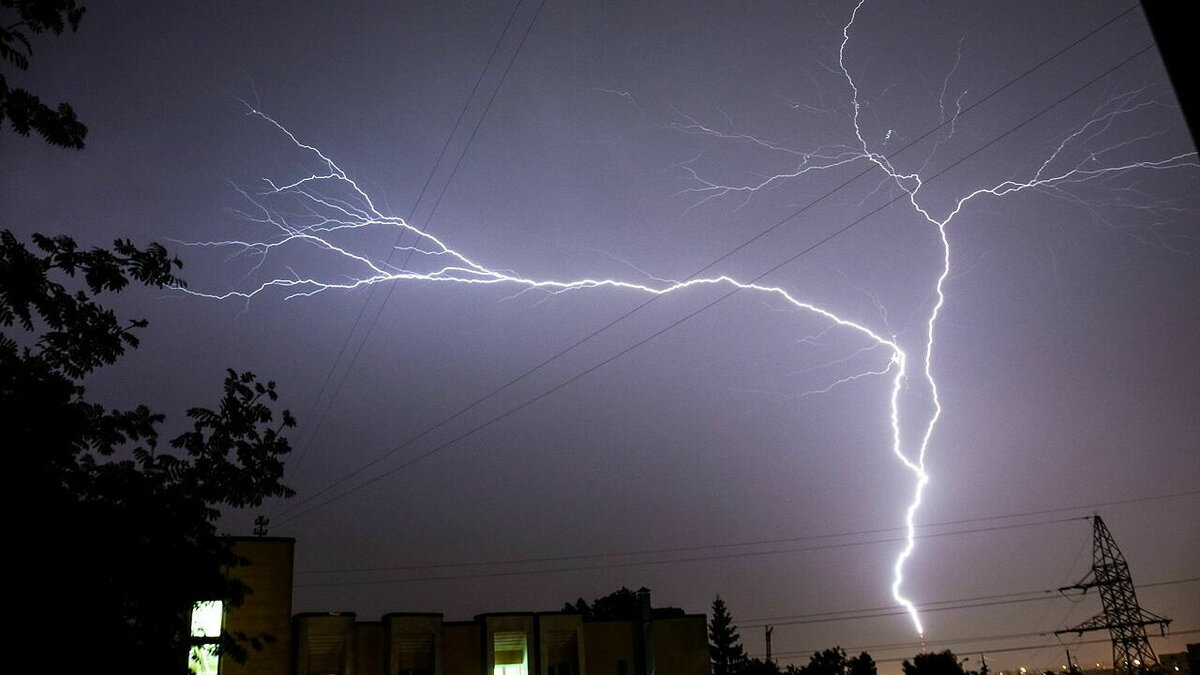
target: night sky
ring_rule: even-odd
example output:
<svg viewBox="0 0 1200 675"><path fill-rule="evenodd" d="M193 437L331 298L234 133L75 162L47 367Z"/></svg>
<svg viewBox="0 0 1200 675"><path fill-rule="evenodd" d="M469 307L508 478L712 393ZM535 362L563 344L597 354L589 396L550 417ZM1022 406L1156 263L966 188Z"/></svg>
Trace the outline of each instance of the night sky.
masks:
<svg viewBox="0 0 1200 675"><path fill-rule="evenodd" d="M246 291L277 275L345 283L362 271L311 246L279 247L264 259L183 242L269 239L279 234L243 196L327 169L250 109L260 110L337 163L386 214L404 218L487 267L541 280L616 279L652 285L686 278L803 208L803 212L705 271L749 281L849 226L761 279L920 352L942 258L937 229L917 214L896 182L864 157L839 51L853 2L557 3L499 3L92 3L78 34L35 42L32 69L10 83L71 104L90 129L85 151L66 151L6 132L0 136L4 226L18 233L66 233L91 246L123 237L170 246L194 292ZM298 499L228 516L222 529L248 535L256 514L272 516L270 534L297 538L296 611L349 610L368 620L390 611L442 611L451 620L496 610L548 610L623 587L651 587L655 603L705 613L717 593L726 599L751 654L763 655L762 623L775 623L774 650L784 663L836 644L888 661L917 652L915 631L890 596L891 570L915 481L890 450L889 397L888 355L854 333L767 295L742 291L685 320L727 290L697 287L665 296L413 443L405 443L647 301L646 294L607 287L554 295L507 286L404 281L285 300L284 290L221 302L170 291L128 291L111 306L151 322L138 351L88 380L89 393L112 407L150 403L176 432L188 406L214 403L226 366L277 381L283 404L299 417L287 479ZM1003 183L1079 171L1068 180L967 202L946 228L953 256L931 366L945 410L928 446L929 485L916 520L921 534L903 589L919 605L966 599L974 607L923 614L931 648L988 656L991 668L1057 668L1065 657L1051 633L1099 613L1099 601L1037 593L1079 581L1090 565L1091 525L1081 517L1100 512L1126 554L1145 609L1174 619L1174 636L1152 642L1161 654L1200 640L1200 367L1196 364L1200 322L1200 169L1156 50L1148 28L1137 4L1074 1L865 3L850 29L843 60L858 90L858 125L869 150L927 181L917 202L941 219L969 192ZM374 227L337 240L364 256L387 261L397 230ZM1111 658L1105 633L1063 639L1084 665ZM868 609L869 618L812 622L810 615ZM277 202L279 217L310 218L298 202ZM372 461L368 468L314 499L317 492ZM1119 16L1053 61L1048 57Z"/></svg>

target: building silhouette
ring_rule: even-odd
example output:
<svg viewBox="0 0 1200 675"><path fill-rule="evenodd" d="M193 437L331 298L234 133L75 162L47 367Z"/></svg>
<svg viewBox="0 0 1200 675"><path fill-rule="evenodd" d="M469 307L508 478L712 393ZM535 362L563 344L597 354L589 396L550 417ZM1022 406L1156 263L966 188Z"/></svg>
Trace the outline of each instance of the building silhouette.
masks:
<svg viewBox="0 0 1200 675"><path fill-rule="evenodd" d="M336 611L291 615L295 539L271 537L233 538L235 552L250 563L230 570L230 575L246 583L252 591L241 606L228 608L200 602L193 616L193 670L198 673L228 675L630 675L706 675L710 672L706 616L671 608L651 608L649 590L639 590L636 616L626 620L585 620L581 615L562 612L513 612L480 614L467 621L446 621L441 613L389 613L377 620L361 620L354 612ZM232 634L274 636L260 651L252 651L244 665L211 654L213 626L203 627L205 615Z"/></svg>

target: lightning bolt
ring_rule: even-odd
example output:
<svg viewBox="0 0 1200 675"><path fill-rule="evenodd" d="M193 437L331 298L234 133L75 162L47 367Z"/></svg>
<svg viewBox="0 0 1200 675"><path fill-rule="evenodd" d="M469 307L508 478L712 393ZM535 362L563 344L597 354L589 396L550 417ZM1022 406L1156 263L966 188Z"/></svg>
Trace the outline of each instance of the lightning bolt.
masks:
<svg viewBox="0 0 1200 675"><path fill-rule="evenodd" d="M922 191L930 177L899 171L888 157L873 150L860 125L860 91L845 59L856 19L867 0L859 0L843 28L837 66L849 89L855 144L804 153L746 135L719 131L688 117L673 126L677 131L754 144L767 151L788 153L799 158L794 170L768 177L750 185L729 185L706 179L689 165L680 165L698 184L688 190L706 201L735 193L748 199L758 191L810 174L864 161L880 168L915 212L934 230L941 260L932 286L933 301L923 319L923 341L915 351L915 365L895 337L802 299L782 287L760 283L765 274L745 282L725 274L675 281L644 274L645 281L637 282L611 278L547 279L525 276L511 270L493 268L451 247L447 242L401 218L383 213L357 182L317 147L304 143L275 119L247 104L247 113L264 121L313 158L320 170L283 184L268 180L260 193L239 190L252 208L240 214L249 220L275 229L274 236L266 239L186 242L190 245L234 250L234 255L256 258L253 269L260 269L268 259L296 247L308 247L337 260L348 270L340 280L292 272L292 276L273 278L246 289L214 293L181 288L181 292L215 300L249 299L276 290L287 300L330 291L350 291L383 283L424 282L515 287L518 294L535 291L555 296L595 288L662 296L700 287L721 287L779 298L790 307L817 316L828 323L823 333L840 330L869 342L851 356L871 352L887 354L882 366L845 377L799 396L823 393L860 378L890 376L889 416L892 453L912 476L914 492L904 512L906 540L894 563L891 590L894 600L905 608L918 635L924 640L924 628L916 604L902 593L905 566L915 550L915 520L930 479L926 469L927 450L944 409L932 368L938 320L946 304L945 285L951 270L950 223L971 201L988 197L999 198L1029 190L1050 190L1133 170L1163 170L1198 166L1195 151L1156 160L1103 165L1098 157L1125 144L1112 145L1067 169L1055 167L1068 146L1101 133L1119 117L1135 113L1144 103L1134 103L1137 91L1113 100L1111 105L1064 138L1026 181L1008 180L962 194L939 216L923 203ZM403 268L337 243L337 235L368 228L386 228L411 233L417 242L397 249L410 252L417 265ZM927 399L928 404L914 416L915 442L905 445L906 408ZM272 206L274 199L287 199L292 208L286 213ZM959 95L951 124L963 112ZM951 75L947 75L942 94L943 118L945 91Z"/></svg>

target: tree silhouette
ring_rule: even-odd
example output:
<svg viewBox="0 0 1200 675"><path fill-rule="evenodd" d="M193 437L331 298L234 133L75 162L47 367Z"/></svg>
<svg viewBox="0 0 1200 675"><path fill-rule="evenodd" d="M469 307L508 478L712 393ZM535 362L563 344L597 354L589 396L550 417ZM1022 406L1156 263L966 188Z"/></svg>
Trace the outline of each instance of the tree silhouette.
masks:
<svg viewBox="0 0 1200 675"><path fill-rule="evenodd" d="M959 660L953 652L949 650L935 653L923 653L915 655L912 661L904 660L902 664L903 675L964 675L964 671Z"/></svg>
<svg viewBox="0 0 1200 675"><path fill-rule="evenodd" d="M724 601L717 595L712 605L712 616L709 628L709 651L713 675L733 675L740 672L746 660L743 647L740 642L740 636Z"/></svg>
<svg viewBox="0 0 1200 675"><path fill-rule="evenodd" d="M862 652L858 656L847 659L844 650L840 646L813 653L807 664L794 670L801 675L876 675L876 665L872 657L866 652Z"/></svg>
<svg viewBox="0 0 1200 675"><path fill-rule="evenodd" d="M22 72L28 70L33 52L33 41L37 35L49 33L60 36L68 27L72 32L77 30L85 11L75 0L0 0L0 62ZM0 127L7 119L16 133L27 136L34 130L52 145L79 149L83 147L87 129L77 118L71 106L65 102L52 107L42 102L38 96L22 88L10 87L4 73L0 72Z"/></svg>
<svg viewBox="0 0 1200 675"><path fill-rule="evenodd" d="M289 444L280 432L295 422L286 410L277 424L270 403L276 399L275 384L258 382L253 374L227 371L218 407L188 409L189 428L169 442L170 450L159 449L157 425L165 418L143 405L130 410L109 410L87 399L80 380L136 347L143 320L124 322L94 298L126 289L133 282L157 288L180 283L173 273L179 265L157 244L141 249L120 239L109 249L80 250L70 238L35 235L33 252L7 231L2 231L0 241L0 441L25 491L14 530L30 552L20 575L24 625L35 628L20 641L27 654L43 654L37 672L187 673L190 609L197 600L221 600L235 607L249 590L223 571L241 563L215 525L222 507L259 506L266 497L293 494L280 481ZM222 651L239 660L268 636L222 635ZM77 616L68 633L52 629Z"/></svg>
<svg viewBox="0 0 1200 675"><path fill-rule="evenodd" d="M9 556L21 571L10 579L23 615L17 631L17 662L27 661L35 673L187 673L191 607L195 602L217 600L236 607L251 589L225 575L228 569L243 563L214 527L223 507L258 507L266 497L293 495L281 482L283 456L291 449L281 430L296 424L286 409L277 425L270 404L277 398L274 382L260 383L253 374L227 371L218 408L189 408L190 429L170 440L168 452L159 450L157 425L165 418L142 404L131 410L109 410L86 399L82 379L139 345L136 331L148 325L142 320L123 322L95 299L135 283L158 288L183 284L173 273L181 264L155 243L143 249L119 239L108 249L81 250L71 238L33 235L34 252L6 230L0 231L0 443L24 494L11 529L21 550ZM0 0L0 66L28 70L36 36L77 30L85 10L76 0ZM51 108L25 89L11 87L0 71L0 130L6 121L22 136L36 130L51 145L82 149L87 130L66 102ZM217 649L239 661L272 636L221 633Z"/></svg>
<svg viewBox="0 0 1200 675"><path fill-rule="evenodd" d="M607 595L596 599L590 605L581 597L573 603L565 603L562 611L568 613L581 614L585 620L632 620L639 615L640 601L635 591L623 586L622 588Z"/></svg>
<svg viewBox="0 0 1200 675"><path fill-rule="evenodd" d="M840 646L813 653L807 664L798 669L802 675L845 675L847 668L847 662L844 650Z"/></svg>
<svg viewBox="0 0 1200 675"><path fill-rule="evenodd" d="M851 658L846 661L846 675L877 675L877 669L876 663L868 653L864 651L857 656Z"/></svg>
<svg viewBox="0 0 1200 675"><path fill-rule="evenodd" d="M743 666L737 671L739 675L783 675L783 672L775 662L762 660L757 658L751 658L744 662ZM792 672L789 667L789 673Z"/></svg>

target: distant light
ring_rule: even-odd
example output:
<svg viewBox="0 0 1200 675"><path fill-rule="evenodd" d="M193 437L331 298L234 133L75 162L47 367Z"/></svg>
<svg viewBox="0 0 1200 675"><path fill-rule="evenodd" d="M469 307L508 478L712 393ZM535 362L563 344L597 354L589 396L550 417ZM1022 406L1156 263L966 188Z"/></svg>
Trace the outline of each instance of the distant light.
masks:
<svg viewBox="0 0 1200 675"><path fill-rule="evenodd" d="M1135 659L1132 663L1136 666L1140 666L1141 665L1141 661L1139 659Z"/></svg>
<svg viewBox="0 0 1200 675"><path fill-rule="evenodd" d="M1019 668L1019 672L1023 674L1027 673L1027 669L1023 666Z"/></svg>

